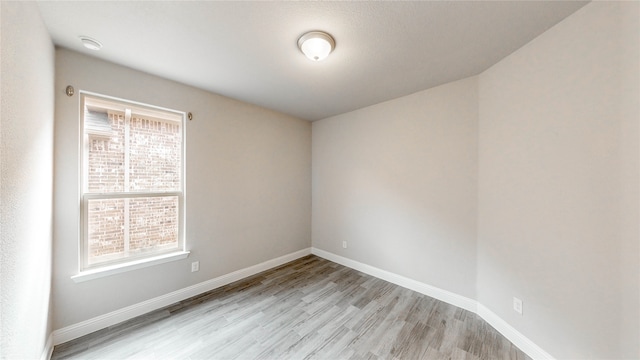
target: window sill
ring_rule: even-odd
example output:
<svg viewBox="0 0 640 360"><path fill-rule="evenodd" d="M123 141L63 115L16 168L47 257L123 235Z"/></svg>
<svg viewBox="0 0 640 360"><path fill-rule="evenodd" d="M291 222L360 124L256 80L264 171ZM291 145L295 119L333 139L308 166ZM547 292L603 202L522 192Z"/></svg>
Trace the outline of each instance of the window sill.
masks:
<svg viewBox="0 0 640 360"><path fill-rule="evenodd" d="M180 251L148 258L136 260L130 262L108 266L80 272L80 273L70 277L74 282L78 283L87 281L116 274L130 271L155 265L179 260L187 258L191 252L187 251Z"/></svg>

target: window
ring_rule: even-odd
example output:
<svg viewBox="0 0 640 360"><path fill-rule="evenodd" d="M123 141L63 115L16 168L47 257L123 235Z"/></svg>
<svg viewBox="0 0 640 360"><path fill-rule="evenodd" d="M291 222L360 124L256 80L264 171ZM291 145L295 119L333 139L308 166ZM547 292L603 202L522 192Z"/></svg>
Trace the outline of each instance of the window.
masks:
<svg viewBox="0 0 640 360"><path fill-rule="evenodd" d="M82 148L81 207L82 226L81 253L81 271L177 252L184 251L184 113L83 93L81 97L82 114L81 139Z"/></svg>

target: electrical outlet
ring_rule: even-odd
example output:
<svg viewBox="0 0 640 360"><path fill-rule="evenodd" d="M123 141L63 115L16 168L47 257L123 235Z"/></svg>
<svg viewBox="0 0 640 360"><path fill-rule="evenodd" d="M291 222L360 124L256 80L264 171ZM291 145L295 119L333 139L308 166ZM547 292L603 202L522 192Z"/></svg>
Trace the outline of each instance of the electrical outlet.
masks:
<svg viewBox="0 0 640 360"><path fill-rule="evenodd" d="M195 272L199 271L199 261L195 261L197 262L192 262L191 267L191 272Z"/></svg>
<svg viewBox="0 0 640 360"><path fill-rule="evenodd" d="M342 247L346 249L347 247L347 241L343 241L342 243Z"/></svg>
<svg viewBox="0 0 640 360"><path fill-rule="evenodd" d="M521 315L523 314L523 304L521 299L514 297L513 300L513 307L514 311L515 311Z"/></svg>

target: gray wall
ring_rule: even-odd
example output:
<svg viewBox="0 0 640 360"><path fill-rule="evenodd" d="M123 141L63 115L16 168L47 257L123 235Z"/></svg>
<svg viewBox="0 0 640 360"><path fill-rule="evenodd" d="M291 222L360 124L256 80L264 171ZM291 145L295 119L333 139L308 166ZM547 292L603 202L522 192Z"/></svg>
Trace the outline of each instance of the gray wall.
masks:
<svg viewBox="0 0 640 360"><path fill-rule="evenodd" d="M638 169L639 73L638 2L595 2L589 4L499 63L480 76L478 264L478 300L557 358L635 358L639 356L639 298ZM513 295L524 301L524 316L520 316L510 309Z"/></svg>
<svg viewBox="0 0 640 360"><path fill-rule="evenodd" d="M639 2L595 2L589 4L479 76L313 123L313 246L373 266L475 299L553 356L560 358L639 358L640 319L639 178L639 45ZM514 295L524 301L523 317L511 310ZM350 246L345 250L340 246L345 239Z"/></svg>
<svg viewBox="0 0 640 360"><path fill-rule="evenodd" d="M478 300L555 357L639 358L640 257L639 234L639 44L639 3L597 2L590 4L479 76L313 123L313 246ZM53 100L54 53L35 4L0 2L2 37L1 221L2 227L2 358L39 358L52 327L49 318L54 313L53 328L60 328L310 246L311 124L290 117L63 50L57 51L56 88L53 307L50 311ZM187 124L187 242L192 254L188 259L78 284L69 278L77 272L78 220L78 97L67 98L62 91L68 86L192 112L196 119ZM524 317L511 310L512 295L524 299ZM199 259L202 271L190 274L189 263ZM349 249L341 249L342 240L349 241Z"/></svg>
<svg viewBox="0 0 640 360"><path fill-rule="evenodd" d="M473 77L313 123L313 246L342 256L471 298L475 299L477 166L477 80ZM342 249L342 241L348 241L348 249Z"/></svg>
<svg viewBox="0 0 640 360"><path fill-rule="evenodd" d="M56 50L55 205L54 210L54 328L57 329L284 255L310 247L311 241L311 123L302 120L125 68L66 50ZM190 258L76 284L70 277L78 272L79 193L78 186L79 96L68 97L63 93L66 85L73 85L77 91L84 90L194 113L194 120L186 123L186 240ZM200 260L200 272L190 273L190 262Z"/></svg>
<svg viewBox="0 0 640 360"><path fill-rule="evenodd" d="M37 359L42 355L48 337L51 332L50 312L52 239L51 226L53 159L54 105L53 83L54 75L54 48L41 18L36 4L32 2L2 2L0 3L2 52L1 61L1 89L0 222L1 226L0 277L1 290L0 331L1 336L0 357L10 359Z"/></svg>

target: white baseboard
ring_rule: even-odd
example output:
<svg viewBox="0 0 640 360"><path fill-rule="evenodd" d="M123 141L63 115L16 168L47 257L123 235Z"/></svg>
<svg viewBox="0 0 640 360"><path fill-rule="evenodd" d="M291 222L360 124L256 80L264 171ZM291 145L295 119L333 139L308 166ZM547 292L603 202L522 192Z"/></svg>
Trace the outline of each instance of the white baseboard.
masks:
<svg viewBox="0 0 640 360"><path fill-rule="evenodd" d="M45 346L41 355L40 360L50 360L53 350L54 345L53 344L53 334L50 334L47 339Z"/></svg>
<svg viewBox="0 0 640 360"><path fill-rule="evenodd" d="M318 256L381 279L437 299L472 312L476 313L476 301L472 299L429 285L397 274L384 270L353 260L316 248L312 248L311 252Z"/></svg>
<svg viewBox="0 0 640 360"><path fill-rule="evenodd" d="M429 296L477 314L515 345L533 359L553 360L553 357L490 310L475 300L393 273L316 248L308 248L289 254L176 291L69 326L54 331L49 337L40 360L49 360L54 346L74 339L164 307L196 295L203 293L286 263L307 255L312 254L395 284Z"/></svg>
<svg viewBox="0 0 640 360"><path fill-rule="evenodd" d="M408 278L353 260L316 248L312 248L310 253L356 270L437 299L472 312L477 314L515 345L533 359L548 360L553 360L553 357L522 334L497 315L475 300Z"/></svg>
<svg viewBox="0 0 640 360"><path fill-rule="evenodd" d="M478 308L477 314L515 345L533 359L544 359L553 360L553 357L529 339L519 332L496 314L478 302L477 308Z"/></svg>
<svg viewBox="0 0 640 360"><path fill-rule="evenodd" d="M246 268L197 284L139 303L75 324L53 331L53 344L58 345L91 333L161 308L214 289L270 269L305 256L311 254L311 249L307 248Z"/></svg>

